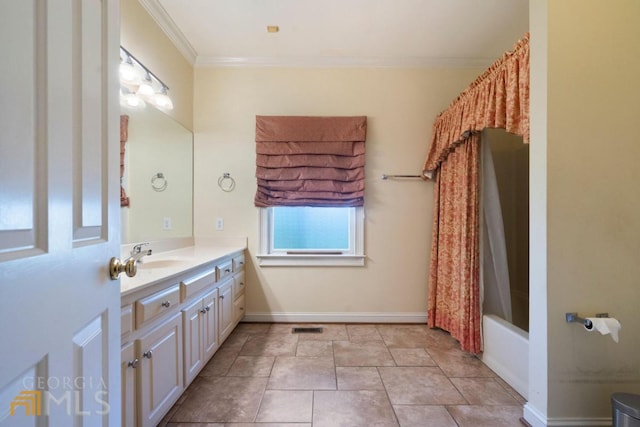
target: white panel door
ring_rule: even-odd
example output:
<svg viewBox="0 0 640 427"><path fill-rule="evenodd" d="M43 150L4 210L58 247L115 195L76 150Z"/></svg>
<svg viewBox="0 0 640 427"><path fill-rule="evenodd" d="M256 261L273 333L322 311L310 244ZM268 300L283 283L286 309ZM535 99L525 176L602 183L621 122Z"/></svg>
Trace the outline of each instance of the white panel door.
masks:
<svg viewBox="0 0 640 427"><path fill-rule="evenodd" d="M120 426L120 285L109 278L108 263L111 257L119 254L119 127L117 67L119 62L119 0L0 0L0 232L0 426Z"/></svg>

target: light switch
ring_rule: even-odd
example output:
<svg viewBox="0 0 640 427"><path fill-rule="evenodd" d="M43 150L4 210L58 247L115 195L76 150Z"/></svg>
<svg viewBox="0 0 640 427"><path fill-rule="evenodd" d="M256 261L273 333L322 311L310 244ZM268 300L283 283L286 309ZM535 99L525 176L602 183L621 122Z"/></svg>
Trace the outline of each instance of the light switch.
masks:
<svg viewBox="0 0 640 427"><path fill-rule="evenodd" d="M163 230L171 230L172 228L172 221L170 217L166 217L164 218L163 219Z"/></svg>
<svg viewBox="0 0 640 427"><path fill-rule="evenodd" d="M224 228L224 222L223 218L216 218L215 226L216 230L223 230Z"/></svg>

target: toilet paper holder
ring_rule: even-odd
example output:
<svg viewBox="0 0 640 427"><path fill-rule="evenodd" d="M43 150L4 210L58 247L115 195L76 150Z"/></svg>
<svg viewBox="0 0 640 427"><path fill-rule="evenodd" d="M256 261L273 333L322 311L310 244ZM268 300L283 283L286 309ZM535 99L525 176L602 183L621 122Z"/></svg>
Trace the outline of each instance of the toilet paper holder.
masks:
<svg viewBox="0 0 640 427"><path fill-rule="evenodd" d="M574 312L565 314L566 322L571 323L571 322L582 323L586 327L590 329L593 326L591 320L584 318L578 316L578 313ZM598 313L594 316L597 318L608 318L610 314L606 313Z"/></svg>

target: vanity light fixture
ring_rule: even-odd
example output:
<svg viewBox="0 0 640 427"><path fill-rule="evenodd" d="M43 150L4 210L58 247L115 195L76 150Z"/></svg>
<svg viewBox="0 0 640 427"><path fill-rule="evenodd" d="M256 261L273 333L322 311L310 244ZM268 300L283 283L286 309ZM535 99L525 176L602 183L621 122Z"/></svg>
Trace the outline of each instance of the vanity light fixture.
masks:
<svg viewBox="0 0 640 427"><path fill-rule="evenodd" d="M121 63L119 69L121 90L120 95L120 102L123 107L134 109L140 109L145 108L145 101L153 105L162 110L169 110L173 109L173 104L168 95L168 86L163 82L121 45L120 50Z"/></svg>
<svg viewBox="0 0 640 427"><path fill-rule="evenodd" d="M146 106L145 101L139 96L135 93L130 92L126 87L121 87L120 92L120 105L130 110L143 110Z"/></svg>

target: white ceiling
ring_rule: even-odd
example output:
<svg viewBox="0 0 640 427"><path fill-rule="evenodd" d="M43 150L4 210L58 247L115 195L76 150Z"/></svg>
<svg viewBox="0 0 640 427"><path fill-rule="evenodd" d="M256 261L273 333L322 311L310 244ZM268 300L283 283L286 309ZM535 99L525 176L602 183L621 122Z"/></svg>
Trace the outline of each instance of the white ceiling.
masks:
<svg viewBox="0 0 640 427"><path fill-rule="evenodd" d="M347 66L487 66L497 59L528 31L528 0L139 0L190 62L198 66L221 65ZM281 30L277 33L266 33L267 25L277 25Z"/></svg>

